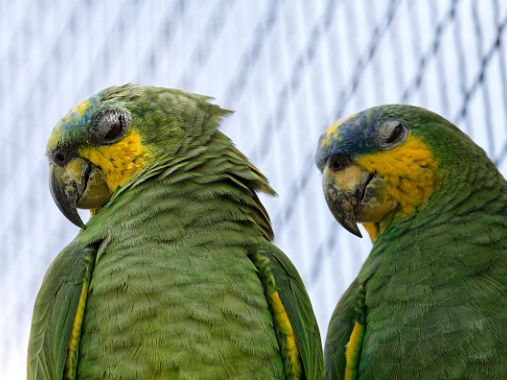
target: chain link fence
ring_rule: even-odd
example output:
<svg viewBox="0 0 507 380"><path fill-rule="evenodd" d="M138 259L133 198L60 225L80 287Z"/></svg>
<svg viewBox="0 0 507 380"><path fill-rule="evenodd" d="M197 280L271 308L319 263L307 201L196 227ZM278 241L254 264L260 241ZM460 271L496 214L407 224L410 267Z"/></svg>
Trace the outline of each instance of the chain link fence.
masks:
<svg viewBox="0 0 507 380"><path fill-rule="evenodd" d="M214 96L218 104L237 111L224 122L223 129L268 177L280 196L263 199L273 220L277 244L293 259L310 292L324 336L330 314L341 294L354 277L371 246L367 239L358 239L338 227L326 207L313 157L319 135L330 123L343 116L382 103L409 103L426 107L450 119L475 139L505 173L507 150L507 84L506 45L507 3L499 0L369 0L285 1L281 0L147 1L0 1L0 299L3 305L0 315L0 372L5 379L24 378L27 340L33 302L45 272L52 259L78 232L57 210L48 192L45 144L53 125L76 103L107 86L129 82L179 88Z"/></svg>

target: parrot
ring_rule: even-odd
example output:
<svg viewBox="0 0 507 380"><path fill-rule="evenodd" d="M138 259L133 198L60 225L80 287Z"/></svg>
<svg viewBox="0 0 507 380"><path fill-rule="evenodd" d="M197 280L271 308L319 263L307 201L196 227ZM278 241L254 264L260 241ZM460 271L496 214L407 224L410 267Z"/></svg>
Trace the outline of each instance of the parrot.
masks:
<svg viewBox="0 0 507 380"><path fill-rule="evenodd" d="M175 89L128 84L106 88L78 104L54 126L47 145L50 190L56 204L64 216L80 228L79 234L55 258L46 273L35 301L28 347L27 379L323 379L323 358L320 334L310 300L300 276L287 256L272 243L273 233L268 214L258 198L257 191L275 194L264 176L218 128L223 118L231 112L211 103L208 97ZM85 225L77 212L78 208L90 210L91 216Z"/></svg>
<svg viewBox="0 0 507 380"><path fill-rule="evenodd" d="M315 161L321 172L324 197L333 216L347 230L361 238L358 222L363 225L374 245L354 280L337 303L330 320L324 348L325 379L507 379L507 232L507 183L483 150L468 136L448 120L426 109L406 104L389 104L372 107L335 122L319 138Z"/></svg>

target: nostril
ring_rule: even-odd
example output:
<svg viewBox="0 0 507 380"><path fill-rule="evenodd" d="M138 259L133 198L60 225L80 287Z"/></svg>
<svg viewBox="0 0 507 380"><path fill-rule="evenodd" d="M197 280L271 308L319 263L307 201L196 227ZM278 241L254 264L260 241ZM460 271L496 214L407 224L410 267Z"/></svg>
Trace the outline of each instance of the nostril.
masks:
<svg viewBox="0 0 507 380"><path fill-rule="evenodd" d="M53 153L53 161L59 166L64 166L72 157L71 151L65 150L58 150Z"/></svg>
<svg viewBox="0 0 507 380"><path fill-rule="evenodd" d="M65 162L65 155L62 153L57 153L55 157L58 162L63 163Z"/></svg>
<svg viewBox="0 0 507 380"><path fill-rule="evenodd" d="M335 154L329 158L328 165L330 169L334 171L338 171L342 170L346 167L352 163L350 156L343 154Z"/></svg>

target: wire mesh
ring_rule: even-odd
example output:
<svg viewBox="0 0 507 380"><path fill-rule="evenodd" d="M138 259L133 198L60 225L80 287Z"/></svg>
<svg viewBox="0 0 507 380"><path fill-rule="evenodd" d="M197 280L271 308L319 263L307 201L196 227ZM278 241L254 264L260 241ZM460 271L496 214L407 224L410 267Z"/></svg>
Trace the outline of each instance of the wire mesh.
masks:
<svg viewBox="0 0 507 380"><path fill-rule="evenodd" d="M340 295L355 276L370 247L370 242L350 236L336 225L325 205L313 156L319 134L335 119L380 103L410 103L429 108L455 122L484 148L505 174L507 150L507 74L505 42L507 18L507 3L499 0L403 0L241 1L237 0L108 1L0 1L0 192L0 299L3 305L0 321L0 372L9 378L24 378L27 339L34 297L51 260L78 232L56 209L47 190L47 166L43 148L53 125L72 105L107 86L129 82L174 87L214 96L218 104L237 111L224 122L223 129L269 178L280 197L263 199L273 220L277 244L292 258L309 289L324 337L329 317Z"/></svg>

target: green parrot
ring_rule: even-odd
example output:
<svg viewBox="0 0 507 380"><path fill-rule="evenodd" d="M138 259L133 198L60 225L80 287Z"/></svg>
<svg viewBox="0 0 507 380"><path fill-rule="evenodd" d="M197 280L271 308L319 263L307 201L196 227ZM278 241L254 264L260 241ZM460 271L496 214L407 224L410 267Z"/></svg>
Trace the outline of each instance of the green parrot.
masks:
<svg viewBox="0 0 507 380"><path fill-rule="evenodd" d="M266 179L218 128L221 119L230 112L209 103L209 98L172 89L126 85L108 88L77 105L55 126L48 143L47 152L50 163L50 188L56 204L68 219L82 228L77 236L54 260L45 276L34 307L28 353L28 379L322 379L323 359L319 331L311 305L302 281L288 257L272 244L273 234L267 213L256 195L256 190L274 194ZM75 208L91 209L93 217L84 225Z"/></svg>
<svg viewBox="0 0 507 380"><path fill-rule="evenodd" d="M507 379L507 212L507 184L485 152L449 121L425 109L406 105L386 105L371 108L333 124L320 138L316 158L317 167L323 172L323 190L330 210L340 224L353 234L360 235L356 222L363 223L373 242L373 248L358 274L337 305L330 322L325 345L326 379Z"/></svg>

